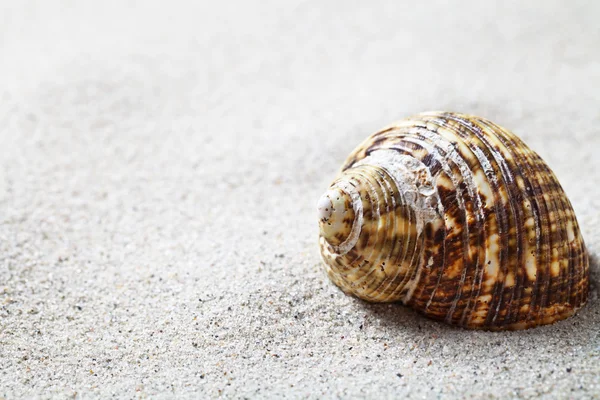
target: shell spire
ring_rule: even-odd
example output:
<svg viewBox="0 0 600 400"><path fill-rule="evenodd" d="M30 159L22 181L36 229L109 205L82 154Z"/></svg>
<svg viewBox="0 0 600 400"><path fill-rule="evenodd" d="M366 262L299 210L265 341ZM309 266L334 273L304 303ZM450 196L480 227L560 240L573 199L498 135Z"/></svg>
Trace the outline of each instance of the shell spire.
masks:
<svg viewBox="0 0 600 400"><path fill-rule="evenodd" d="M486 119L457 113L429 112L408 118L370 136L350 154L338 176L318 203L321 253L329 278L345 292L369 301L382 302L400 301L431 318L467 328L492 330L523 329L555 322L574 314L587 300L589 259L573 209L556 177L541 158L512 133Z"/></svg>

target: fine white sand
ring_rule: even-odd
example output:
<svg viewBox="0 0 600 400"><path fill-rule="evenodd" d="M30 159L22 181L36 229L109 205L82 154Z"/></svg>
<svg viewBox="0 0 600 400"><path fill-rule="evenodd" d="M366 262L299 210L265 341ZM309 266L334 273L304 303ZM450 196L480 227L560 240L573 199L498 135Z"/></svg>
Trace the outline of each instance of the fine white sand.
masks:
<svg viewBox="0 0 600 400"><path fill-rule="evenodd" d="M597 288L600 247L600 3L596 1L303 1L144 2L2 2L0 9L0 398L170 398L226 397L231 398L403 398L587 398L600 395L600 307ZM481 115L513 130L544 158L559 177L574 206L593 260L591 301L577 316L555 325L522 332L492 333L467 331L432 322L399 305L372 305L343 295L324 275L317 249L317 201L350 151L366 136L396 119L424 110L453 110Z"/></svg>

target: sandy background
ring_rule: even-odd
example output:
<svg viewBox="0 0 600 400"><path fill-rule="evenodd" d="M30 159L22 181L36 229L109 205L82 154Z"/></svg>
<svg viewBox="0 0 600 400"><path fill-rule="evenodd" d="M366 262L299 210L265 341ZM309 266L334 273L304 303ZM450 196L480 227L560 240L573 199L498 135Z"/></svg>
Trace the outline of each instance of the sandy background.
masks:
<svg viewBox="0 0 600 400"><path fill-rule="evenodd" d="M600 303L598 299L600 240L600 2L580 1L343 2L329 1L181 2L4 2L0 3L0 398L204 397L253 398L282 397L460 398L600 397ZM371 132L409 114L430 109L453 110L483 115L513 130L542 155L557 174L574 205L593 260L593 285L590 304L575 317L552 326L523 332L501 333L471 332L432 322L399 305L370 305L344 295L324 276L318 255L315 203L351 149Z"/></svg>

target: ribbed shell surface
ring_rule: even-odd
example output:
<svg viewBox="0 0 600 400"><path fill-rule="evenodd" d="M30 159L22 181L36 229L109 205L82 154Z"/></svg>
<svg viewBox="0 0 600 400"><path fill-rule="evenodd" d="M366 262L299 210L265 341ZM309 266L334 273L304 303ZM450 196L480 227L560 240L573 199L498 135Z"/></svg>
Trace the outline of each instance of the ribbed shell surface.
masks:
<svg viewBox="0 0 600 400"><path fill-rule="evenodd" d="M346 212L345 227L334 242L321 236L321 252L330 278L346 292L370 301L400 301L431 318L463 327L494 330L521 329L554 322L570 316L586 302L588 290L588 256L572 206L554 174L540 157L512 133L486 119L457 113L431 112L408 118L372 135L351 153L334 184L343 193L350 193L344 206L353 212Z"/></svg>

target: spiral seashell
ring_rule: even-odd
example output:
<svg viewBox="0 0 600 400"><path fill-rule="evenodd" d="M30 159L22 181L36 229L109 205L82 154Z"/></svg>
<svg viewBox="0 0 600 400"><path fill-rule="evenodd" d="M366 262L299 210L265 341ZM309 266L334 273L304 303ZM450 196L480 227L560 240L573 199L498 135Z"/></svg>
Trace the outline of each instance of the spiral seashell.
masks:
<svg viewBox="0 0 600 400"><path fill-rule="evenodd" d="M338 176L318 202L320 225L320 250L329 278L345 292L371 302L401 302L431 318L467 328L493 330L516 330L552 323L572 315L586 303L588 292L588 254L572 207L557 179L543 160L514 134L484 118L449 112L428 112L400 121L370 136L351 153Z"/></svg>

